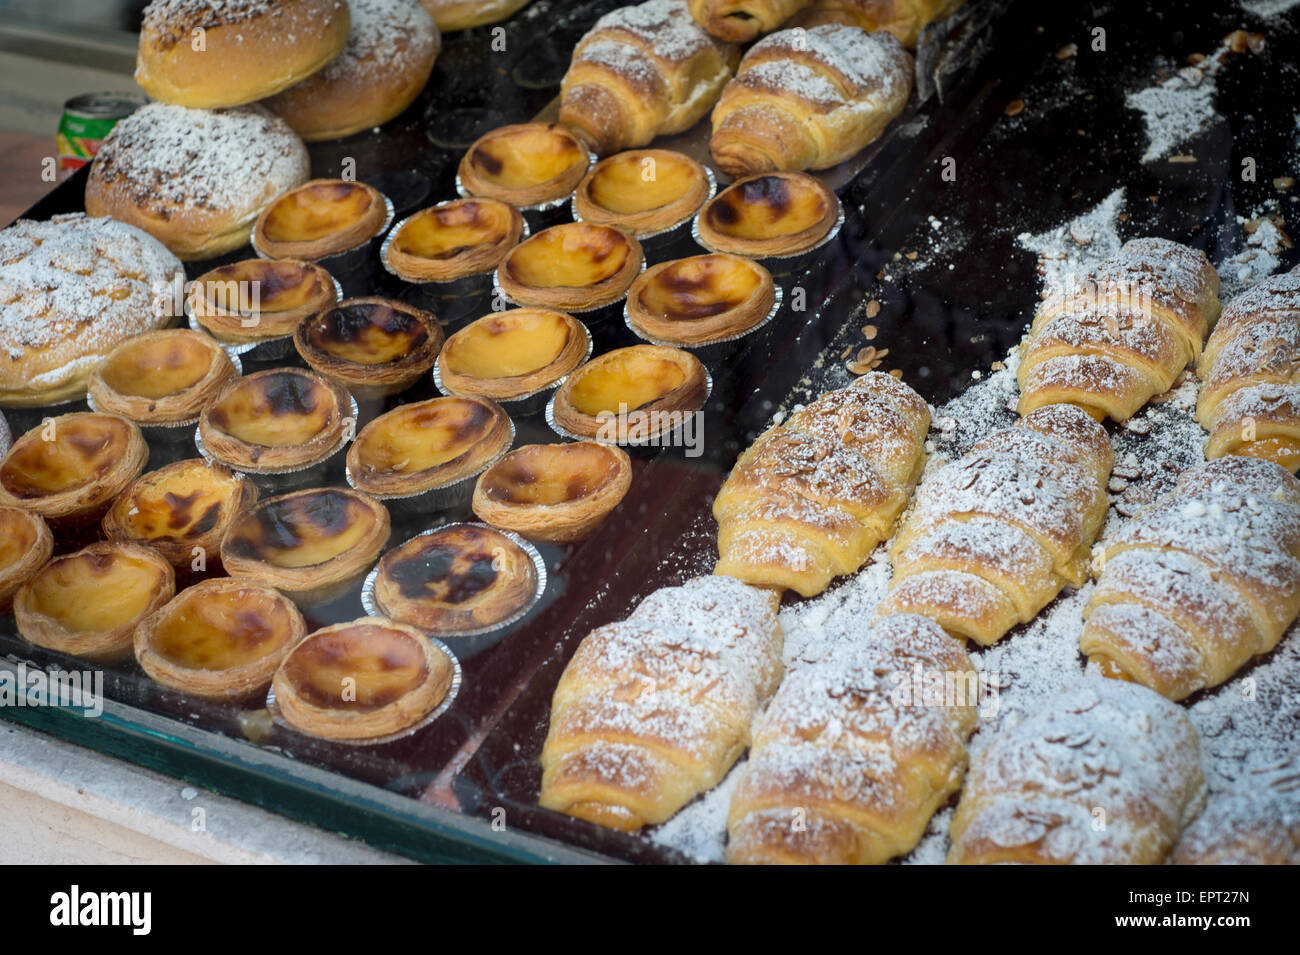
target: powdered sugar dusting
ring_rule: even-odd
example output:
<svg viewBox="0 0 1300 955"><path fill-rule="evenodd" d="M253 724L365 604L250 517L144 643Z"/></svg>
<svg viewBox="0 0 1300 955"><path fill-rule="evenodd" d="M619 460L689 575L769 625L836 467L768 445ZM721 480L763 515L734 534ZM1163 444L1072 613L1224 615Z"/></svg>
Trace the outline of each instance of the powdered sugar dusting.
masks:
<svg viewBox="0 0 1300 955"><path fill-rule="evenodd" d="M825 25L811 28L778 31L759 41L748 52L738 71L738 80L742 82L749 73L756 71L764 84L784 89L815 102L847 102L858 99L869 93L885 101L906 95L912 83L911 58L893 35L883 31L867 33L855 27L842 25ZM820 70L808 64L818 64Z"/></svg>
<svg viewBox="0 0 1300 955"><path fill-rule="evenodd" d="M1022 233L1016 238L1021 246L1040 255L1039 272L1043 278L1044 289L1049 291L1066 287L1071 277L1079 275L1118 252L1121 246L1118 230L1118 217L1124 208L1125 191L1122 187L1113 191L1098 205L1061 226L1036 234Z"/></svg>
<svg viewBox="0 0 1300 955"><path fill-rule="evenodd" d="M685 0L649 0L644 3L623 7L600 17L591 32L617 29L632 34L645 42L655 55L671 61L685 60L716 42L691 16Z"/></svg>

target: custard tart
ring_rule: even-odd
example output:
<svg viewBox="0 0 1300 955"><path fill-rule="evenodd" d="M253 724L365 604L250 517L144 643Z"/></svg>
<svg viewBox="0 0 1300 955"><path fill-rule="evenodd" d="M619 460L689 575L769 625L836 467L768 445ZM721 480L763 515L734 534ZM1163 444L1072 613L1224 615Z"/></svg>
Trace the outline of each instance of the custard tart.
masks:
<svg viewBox="0 0 1300 955"><path fill-rule="evenodd" d="M216 341L208 335L183 329L174 329L146 333L130 339L115 348L89 378L88 395L97 410L120 415L142 425L175 425L195 422L204 404L221 385L238 373L235 365Z"/></svg>
<svg viewBox="0 0 1300 955"><path fill-rule="evenodd" d="M488 399L473 397L444 397L403 405L374 419L360 431L347 453L348 478L355 488L383 498L410 496L444 488L476 475L508 450L515 436L511 420L501 407Z"/></svg>
<svg viewBox="0 0 1300 955"><path fill-rule="evenodd" d="M294 333L295 347L305 362L320 374L346 387L357 397L376 398L396 394L414 385L432 366L444 342L444 331L433 314L404 303L379 297L346 300L305 319Z"/></svg>
<svg viewBox="0 0 1300 955"><path fill-rule="evenodd" d="M449 337L437 359L438 385L447 394L485 397L501 401L517 400L553 386L587 359L592 339L584 324L566 313L543 308L521 308L484 316Z"/></svg>
<svg viewBox="0 0 1300 955"><path fill-rule="evenodd" d="M291 260L251 259L220 267L203 274L192 285L187 297L187 308L192 320L223 344L242 345L291 335L303 319L339 301L338 288L329 272L314 263Z"/></svg>
<svg viewBox="0 0 1300 955"><path fill-rule="evenodd" d="M366 495L343 488L314 488L265 499L237 516L220 545L223 565L231 576L246 577L274 587L301 605L315 605L337 598L362 579L387 542L391 525L388 511L381 503Z"/></svg>
<svg viewBox="0 0 1300 955"><path fill-rule="evenodd" d="M629 290L626 311L628 324L639 336L657 343L685 346L707 344L737 337L753 329L767 319L776 300L777 292L770 272L752 260L724 253L713 253L657 264L641 274Z"/></svg>
<svg viewBox="0 0 1300 955"><path fill-rule="evenodd" d="M276 590L249 579L221 578L204 581L183 591L136 626L133 639L134 653L142 669L155 681L167 687L204 698L239 699L268 686L279 664L306 634L306 623L295 605Z"/></svg>
<svg viewBox="0 0 1300 955"><path fill-rule="evenodd" d="M16 507L0 507L0 613L10 608L15 591L51 558L53 547L52 535L42 516Z"/></svg>
<svg viewBox="0 0 1300 955"><path fill-rule="evenodd" d="M458 668L448 653L414 628L397 622L370 617L326 627L311 633L292 650L273 676L275 707L288 724L306 734L327 739L358 742L380 740L416 726L438 708L451 692Z"/></svg>
<svg viewBox="0 0 1300 955"><path fill-rule="evenodd" d="M14 613L19 633L31 644L95 662L110 663L130 657L134 630L139 622L173 597L175 586L172 566L152 548L124 542L99 542L74 553L53 558L15 592Z"/></svg>
<svg viewBox="0 0 1300 955"><path fill-rule="evenodd" d="M690 219L708 199L714 185L704 166L681 153L659 149L635 149L609 156L592 167L577 188L573 202L575 218L592 223L617 227L640 239L668 230Z"/></svg>
<svg viewBox="0 0 1300 955"><path fill-rule="evenodd" d="M361 182L338 179L316 179L286 192L266 207L259 216L253 230L252 245L260 255L273 259L287 258L313 261L352 250L378 235L389 222L389 207L386 198L374 188Z"/></svg>
<svg viewBox="0 0 1300 955"><path fill-rule="evenodd" d="M512 451L480 476L473 495L473 512L484 522L534 540L550 542L569 542L584 539L620 503L631 485L631 465L627 453L617 447L587 440L568 444L528 445Z"/></svg>
<svg viewBox="0 0 1300 955"><path fill-rule="evenodd" d="M206 455L232 469L249 472L274 473L301 469L325 459L339 448L355 424L351 399L346 389L310 371L281 367L238 378L226 383L206 405L200 417L199 432Z"/></svg>
<svg viewBox="0 0 1300 955"><path fill-rule="evenodd" d="M709 379L702 363L688 352L666 346L638 345L606 352L574 371L558 389L552 401L551 418L561 431L578 438L594 438L610 444L646 442L681 425L683 416L700 411L709 393Z"/></svg>
<svg viewBox="0 0 1300 955"><path fill-rule="evenodd" d="M576 222L562 224L543 230L515 247L506 256L497 272L497 283L509 299L521 305L585 311L608 305L622 298L643 267L643 253L639 241L615 227Z"/></svg>
<svg viewBox="0 0 1300 955"><path fill-rule="evenodd" d="M558 124L528 123L499 127L480 137L463 156L458 168L458 185L463 194L497 199L519 208L539 206L569 197L587 171L591 158L587 147L568 129Z"/></svg>
<svg viewBox="0 0 1300 955"><path fill-rule="evenodd" d="M54 521L73 523L99 519L111 501L143 471L149 452L138 426L120 416L97 413L72 413L48 419L19 438L0 462L0 505L17 506Z"/></svg>
<svg viewBox="0 0 1300 955"><path fill-rule="evenodd" d="M106 537L111 540L137 543L151 547L167 559L178 571L200 573L218 569L220 543L235 516L257 501L258 493L255 485L248 479L199 457L175 462L140 476L116 498L103 518L102 526Z"/></svg>
<svg viewBox="0 0 1300 955"><path fill-rule="evenodd" d="M372 598L376 611L433 635L466 636L504 626L518 619L537 600L540 578L534 555L514 538L498 530L478 524L450 524L418 536L385 554L376 569Z"/></svg>
<svg viewBox="0 0 1300 955"><path fill-rule="evenodd" d="M514 207L502 201L486 197L473 197L450 201L418 212L397 225L386 240L381 253L386 269L399 278L412 283L447 282L472 275L491 272L519 241L525 229L522 214Z"/></svg>
<svg viewBox="0 0 1300 955"><path fill-rule="evenodd" d="M828 237L839 221L841 207L837 196L817 178L803 172L776 172L742 178L723 190L701 210L696 223L699 241L709 250L759 258L792 256L811 250Z"/></svg>

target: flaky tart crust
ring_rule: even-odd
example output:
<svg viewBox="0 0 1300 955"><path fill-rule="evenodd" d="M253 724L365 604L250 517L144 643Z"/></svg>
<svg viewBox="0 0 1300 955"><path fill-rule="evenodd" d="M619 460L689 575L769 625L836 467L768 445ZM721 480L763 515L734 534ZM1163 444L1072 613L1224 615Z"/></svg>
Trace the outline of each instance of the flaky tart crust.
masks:
<svg viewBox="0 0 1300 955"><path fill-rule="evenodd" d="M403 405L371 421L359 433L347 453L348 474L352 484L360 490L382 497L410 496L446 486L474 475L505 452L513 441L514 431L509 416L497 403L479 397L444 397Z"/></svg>
<svg viewBox="0 0 1300 955"><path fill-rule="evenodd" d="M617 227L640 239L666 230L689 220L707 199L710 191L709 177L702 165L682 153L659 149L633 149L607 157L591 168L578 186L574 196L574 208L578 218L584 221Z"/></svg>
<svg viewBox="0 0 1300 955"><path fill-rule="evenodd" d="M521 305L569 310L590 310L619 301L644 265L643 251L638 240L614 227L577 222L558 225L542 231L516 246L507 254L497 272L498 284L508 298Z"/></svg>
<svg viewBox="0 0 1300 955"><path fill-rule="evenodd" d="M276 703L283 719L301 732L327 739L360 741L390 735L414 726L441 704L450 690L455 668L448 656L414 628L395 621L369 617L326 627L311 633L294 648L275 673L273 684Z"/></svg>
<svg viewBox="0 0 1300 955"><path fill-rule="evenodd" d="M176 588L172 566L152 548L121 542L99 542L74 553L55 557L19 588L14 598L14 613L19 633L31 644L95 662L112 663L130 656L133 634L138 622L171 599Z"/></svg>
<svg viewBox="0 0 1300 955"><path fill-rule="evenodd" d="M369 398L386 396L406 390L431 368L445 340L444 330L433 314L396 300L378 297L349 299L306 318L294 332L294 343L299 354L314 371L346 387L356 396Z"/></svg>
<svg viewBox="0 0 1300 955"><path fill-rule="evenodd" d="M391 525L388 511L380 502L365 494L345 488L312 488L266 499L238 515L220 544L223 565L231 576L248 577L276 588L300 605L309 606L333 600L361 580L387 543Z"/></svg>
<svg viewBox="0 0 1300 955"><path fill-rule="evenodd" d="M532 603L536 595L538 579L532 556L514 540L497 530L477 524L453 524L413 538L385 555L378 565L374 588L375 607L386 615L434 635L452 635L483 630L511 620Z"/></svg>
<svg viewBox="0 0 1300 955"><path fill-rule="evenodd" d="M546 389L570 373L587 358L591 340L586 327L574 317L558 310L539 308L521 308L483 316L449 337L436 359L442 389L450 394L485 397L500 401L520 398Z"/></svg>
<svg viewBox="0 0 1300 955"><path fill-rule="evenodd" d="M526 445L511 452L478 477L472 501L473 512L486 523L543 542L570 542L586 538L622 500L631 485L631 459L621 448L596 442L584 441L551 445Z"/></svg>
<svg viewBox="0 0 1300 955"><path fill-rule="evenodd" d="M166 425L195 420L206 401L228 380L237 374L234 364L217 342L207 335L184 329L173 329L142 334L119 345L91 375L87 390L98 411L120 415L141 425Z"/></svg>
<svg viewBox="0 0 1300 955"><path fill-rule="evenodd" d="M187 297L187 310L194 320L222 343L241 344L291 335L303 319L337 302L339 297L333 278L324 268L313 263L289 259L272 260L253 258L213 269L194 280ZM258 290L256 302L246 293L254 288Z"/></svg>
<svg viewBox="0 0 1300 955"><path fill-rule="evenodd" d="M223 385L201 412L199 430L205 451L215 460L235 470L268 473L311 466L334 453L345 439L351 423L351 399L345 388L310 371L281 367L234 379Z"/></svg>
<svg viewBox="0 0 1300 955"><path fill-rule="evenodd" d="M385 197L377 190L362 182L339 179L315 179L281 195L261 211L253 230L253 248L265 257L316 260L354 249L379 234L387 222L388 209Z"/></svg>
<svg viewBox="0 0 1300 955"><path fill-rule="evenodd" d="M825 239L838 221L841 203L833 192L813 176L798 172L777 172L757 175L738 180L707 203L696 218L700 242L711 251L754 257L795 255L809 250Z"/></svg>
<svg viewBox="0 0 1300 955"><path fill-rule="evenodd" d="M383 249L384 260L388 270L408 282L446 282L472 275L491 272L518 242L523 232L524 220L519 210L503 201L484 196L453 200L419 211L395 227Z"/></svg>
<svg viewBox="0 0 1300 955"><path fill-rule="evenodd" d="M148 676L160 684L196 696L217 699L239 699L268 686L278 666L307 632L306 623L295 605L276 590L252 580L237 578L219 578L200 582L188 588L139 623L132 638L135 657Z"/></svg>
<svg viewBox="0 0 1300 955"><path fill-rule="evenodd" d="M95 413L71 413L46 420L19 438L0 462L0 506L17 506L55 521L96 520L112 500L143 471L149 450L137 425L119 416Z"/></svg>
<svg viewBox="0 0 1300 955"><path fill-rule="evenodd" d="M111 505L102 521L103 532L109 540L131 542L151 547L167 559L179 571L190 572L196 562L198 548L209 571L217 568L221 540L236 516L257 501L258 490L251 480L200 458L192 458L175 462L143 475L127 486Z"/></svg>
<svg viewBox="0 0 1300 955"><path fill-rule="evenodd" d="M771 274L756 262L734 255L714 253L661 263L648 269L637 278L628 292L627 319L633 330L645 338L671 345L692 345L705 344L739 336L763 322L771 312L777 294Z"/></svg>
<svg viewBox="0 0 1300 955"><path fill-rule="evenodd" d="M41 516L19 507L0 507L0 611L6 611L10 608L15 591L51 558L53 547L53 538L48 526Z"/></svg>
<svg viewBox="0 0 1300 955"><path fill-rule="evenodd" d="M495 198L521 209L569 197L590 165L590 155L585 145L567 128L557 124L528 123L502 126L485 134L476 141L463 156L458 167L461 188L470 195Z"/></svg>
<svg viewBox="0 0 1300 955"><path fill-rule="evenodd" d="M613 417L621 418L620 431L638 441L656 436L663 428L654 430L655 413L693 413L701 409L707 397L707 377L703 364L688 352L666 346L638 345L611 351L596 357L572 373L558 389L553 400L553 416L556 424L568 432L586 438L597 438ZM620 404L626 409L620 414Z"/></svg>

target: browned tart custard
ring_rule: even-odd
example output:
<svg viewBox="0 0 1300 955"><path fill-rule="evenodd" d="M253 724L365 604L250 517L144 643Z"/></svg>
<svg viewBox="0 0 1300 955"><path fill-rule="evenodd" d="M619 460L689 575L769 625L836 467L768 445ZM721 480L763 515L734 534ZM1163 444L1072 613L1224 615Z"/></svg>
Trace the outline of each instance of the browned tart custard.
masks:
<svg viewBox="0 0 1300 955"><path fill-rule="evenodd" d="M697 226L700 240L709 250L753 257L788 256L808 251L824 240L838 220L841 205L834 193L815 177L801 172L777 172L742 178L721 192L704 207L698 218Z"/></svg>
<svg viewBox="0 0 1300 955"><path fill-rule="evenodd" d="M313 263L285 259L281 260L252 259L213 269L199 277L190 288L186 307L195 321L222 343L238 345L291 335L303 319L335 303L339 298L332 276L323 268Z"/></svg>
<svg viewBox="0 0 1300 955"><path fill-rule="evenodd" d="M639 239L669 229L690 219L709 197L710 180L702 165L681 153L659 149L635 149L610 156L594 165L578 186L574 199L574 207L578 217L587 222L618 227Z"/></svg>
<svg viewBox="0 0 1300 955"><path fill-rule="evenodd" d="M566 313L544 308L521 308L484 316L449 337L437 359L439 378L442 389L449 394L486 397L496 400L518 399L550 387L585 361L590 347L590 336L583 324Z"/></svg>
<svg viewBox="0 0 1300 955"><path fill-rule="evenodd" d="M413 627L380 618L365 618L320 629L308 635L289 654L274 675L273 689L280 714L288 724L307 734L328 739L360 742L390 736L416 726L443 702L451 688L456 668L448 655Z"/></svg>
<svg viewBox="0 0 1300 955"><path fill-rule="evenodd" d="M74 523L84 520L98 520L109 503L143 471L149 452L138 426L120 416L96 413L71 413L46 420L19 438L0 462L0 505L18 506L53 521Z"/></svg>
<svg viewBox="0 0 1300 955"><path fill-rule="evenodd" d="M303 359L317 372L346 387L357 397L372 398L396 394L409 388L432 367L445 338L441 325L432 314L401 302L379 297L348 299L305 319L294 333L295 347Z"/></svg>
<svg viewBox="0 0 1300 955"><path fill-rule="evenodd" d="M218 462L239 471L271 473L304 468L333 454L345 439L351 419L351 399L345 388L312 372L294 368L271 369L232 380L222 387L205 407L200 418L199 430L206 452Z"/></svg>
<svg viewBox="0 0 1300 955"><path fill-rule="evenodd" d="M473 197L448 202L417 212L395 228L384 249L385 263L390 271L409 283L446 282L472 275L491 272L519 241L524 225L522 214L506 202L486 197Z"/></svg>
<svg viewBox="0 0 1300 955"><path fill-rule="evenodd" d="M538 582L537 569L529 552L499 530L475 524L452 524L413 538L385 555L378 566L374 586L374 604L381 613L435 635L460 635L492 629L516 618L535 601Z"/></svg>
<svg viewBox="0 0 1300 955"><path fill-rule="evenodd" d="M384 196L372 187L360 182L338 179L316 179L287 192L263 209L254 227L253 244L256 250L267 257L315 260L354 249L383 231L388 219L388 207Z"/></svg>
<svg viewBox="0 0 1300 955"><path fill-rule="evenodd" d="M348 472L354 487L381 497L405 497L445 487L475 475L507 450L515 437L511 421L503 409L490 400L473 397L445 397L403 405L371 421L357 436L347 454Z"/></svg>
<svg viewBox="0 0 1300 955"><path fill-rule="evenodd" d="M536 206L568 197L585 174L590 163L590 152L570 130L557 124L530 123L503 126L489 132L477 140L463 156L458 168L461 188L470 195L494 198L518 207Z"/></svg>
<svg viewBox="0 0 1300 955"><path fill-rule="evenodd" d="M89 394L98 410L120 415L143 425L171 425L195 421L204 403L226 381L236 375L236 368L219 344L207 335L183 329L144 333L119 345L91 375L88 386Z"/></svg>
<svg viewBox="0 0 1300 955"><path fill-rule="evenodd" d="M735 255L715 253L661 263L648 269L637 278L628 294L627 317L629 325L641 336L654 341L674 345L698 345L721 341L742 335L767 319L775 301L776 291L771 274L757 262Z"/></svg>
<svg viewBox="0 0 1300 955"><path fill-rule="evenodd" d="M131 484L115 499L103 519L103 531L110 540L134 542L152 547L165 557L176 569L186 573L210 572L219 569L219 551L221 540L236 515L257 501L258 491L252 482L220 465L210 464L199 457L175 462L143 475Z"/></svg>
<svg viewBox="0 0 1300 955"><path fill-rule="evenodd" d="M206 698L239 699L268 686L279 664L306 634L306 624L294 603L274 589L249 579L221 578L204 581L186 589L140 623L133 636L135 657L148 675L161 685Z"/></svg>
<svg viewBox="0 0 1300 955"><path fill-rule="evenodd" d="M151 548L124 542L100 542L74 553L54 558L18 589L14 599L14 613L19 633L32 644L96 662L115 662L130 656L134 631L138 623L173 597L175 586L172 566Z"/></svg>
<svg viewBox="0 0 1300 955"><path fill-rule="evenodd" d="M508 253L497 272L498 284L511 300L525 306L536 306L567 310L591 310L620 300L642 269L643 253L639 241L617 228L580 222L562 224L543 230L517 246Z"/></svg>
<svg viewBox="0 0 1300 955"><path fill-rule="evenodd" d="M482 474L476 485L472 504L474 513L487 523L539 541L568 542L585 539L621 501L630 487L631 469L629 456L621 448L589 441L564 444L528 445L514 450Z"/></svg>
<svg viewBox="0 0 1300 955"><path fill-rule="evenodd" d="M681 415L694 413L702 408L708 393L707 375L702 363L690 353L666 346L639 345L614 350L598 356L570 375L557 391L553 401L553 417L556 424L565 431L582 438L604 438L611 424L617 424L620 443L646 440L679 426Z"/></svg>
<svg viewBox="0 0 1300 955"><path fill-rule="evenodd" d="M37 514L15 507L0 507L0 612L10 609L14 592L50 559L53 548L52 535L43 518Z"/></svg>
<svg viewBox="0 0 1300 955"><path fill-rule="evenodd" d="M301 605L313 605L333 600L362 579L387 542L390 529L389 513L381 503L360 492L339 488L315 488L265 499L237 516L224 538L220 549L224 567L231 576L246 577L273 586Z"/></svg>

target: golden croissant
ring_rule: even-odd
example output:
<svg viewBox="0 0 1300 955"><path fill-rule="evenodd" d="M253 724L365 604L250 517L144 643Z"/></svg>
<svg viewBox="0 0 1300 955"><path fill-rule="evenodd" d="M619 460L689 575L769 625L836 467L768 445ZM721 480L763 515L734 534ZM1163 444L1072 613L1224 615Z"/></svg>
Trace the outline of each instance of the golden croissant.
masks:
<svg viewBox="0 0 1300 955"><path fill-rule="evenodd" d="M689 0L690 11L695 20L712 35L728 42L737 43L746 43L765 33L775 30L800 9L808 6L811 0Z"/></svg>
<svg viewBox="0 0 1300 955"><path fill-rule="evenodd" d="M961 458L922 483L913 506L891 548L894 576L890 593L881 604L880 613L912 612L932 617L950 632L986 646L1001 638L1012 626L1032 620L1067 584L1080 586L1087 578L1092 542L1104 522L1108 506L1106 487L1114 457L1107 432L1085 412L1071 405L1053 405L1036 410L1011 427L990 433Z"/></svg>
<svg viewBox="0 0 1300 955"><path fill-rule="evenodd" d="M1206 336L1220 312L1218 275L1202 252L1165 239L1145 238L1127 242L1117 255L1098 264L1079 284L1053 292L1039 309L1025 343L1018 374L1021 391L1019 410L1022 415L1046 404L1065 402L1079 405L1095 417L1126 421L1153 397L1168 390L1185 367L1200 355Z"/></svg>
<svg viewBox="0 0 1300 955"><path fill-rule="evenodd" d="M1194 468L1181 475L1173 491L1120 529L1106 545L1102 572L1084 615L1086 620L1079 649L1107 675L1135 681L1175 701L1225 681L1252 657L1275 647L1300 611L1300 481L1278 465L1261 459L1228 457Z"/></svg>
<svg viewBox="0 0 1300 955"><path fill-rule="evenodd" d="M867 31L884 30L894 34L908 49L916 49L922 29L930 23L946 18L962 6L965 0L816 0L795 18L794 25L811 26L829 23L849 24Z"/></svg>
<svg viewBox="0 0 1300 955"><path fill-rule="evenodd" d="M835 576L857 572L878 544L888 537L924 466L924 441L931 421L928 406L911 388L889 375L871 371L846 388L827 393L762 434L740 458L715 500L713 511L719 525L719 561L714 572L730 575L754 585L792 589L806 597L822 592Z"/></svg>
<svg viewBox="0 0 1300 955"><path fill-rule="evenodd" d="M1202 356L1198 371L1204 382L1198 402L1197 419L1211 434L1205 456L1243 455L1266 458L1293 472L1300 468L1300 269L1264 280L1229 303Z"/></svg>

